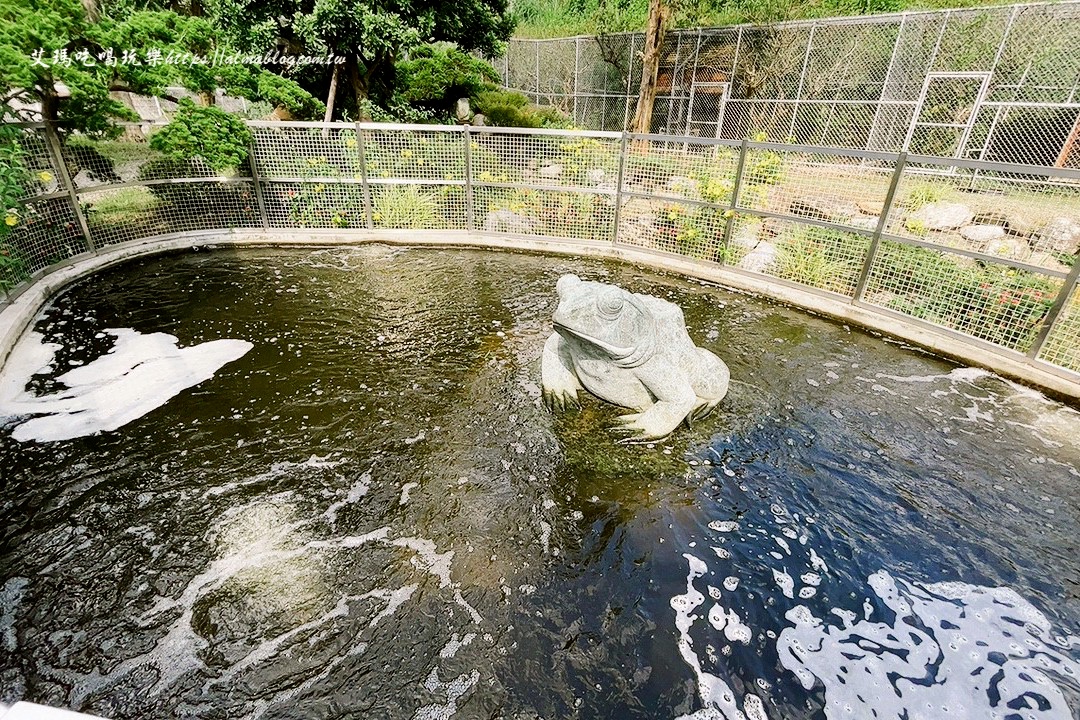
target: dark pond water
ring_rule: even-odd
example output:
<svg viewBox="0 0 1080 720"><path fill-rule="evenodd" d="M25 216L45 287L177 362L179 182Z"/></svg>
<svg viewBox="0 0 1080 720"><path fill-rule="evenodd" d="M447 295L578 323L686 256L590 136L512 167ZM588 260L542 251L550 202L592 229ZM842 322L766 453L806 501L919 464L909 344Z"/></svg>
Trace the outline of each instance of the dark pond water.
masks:
<svg viewBox="0 0 1080 720"><path fill-rule="evenodd" d="M0 425L0 701L23 699L119 718L830 718L1073 718L1080 712L1080 449L1080 413L993 377L767 301L622 265L530 255L369 247L355 249L218 251L150 259L91 277L56 300L35 328L58 348L52 370L31 379L37 394L58 390L56 376L111 349L113 328L175 335L182 348L225 338L249 342L253 348L212 376L119 430L54 443L18 440L18 418ZM539 358L555 305L554 282L565 271L671 299L684 308L691 337L729 363L732 391L709 418L652 446L618 444L610 429L619 411L588 399L580 411L554 416L540 403Z"/></svg>

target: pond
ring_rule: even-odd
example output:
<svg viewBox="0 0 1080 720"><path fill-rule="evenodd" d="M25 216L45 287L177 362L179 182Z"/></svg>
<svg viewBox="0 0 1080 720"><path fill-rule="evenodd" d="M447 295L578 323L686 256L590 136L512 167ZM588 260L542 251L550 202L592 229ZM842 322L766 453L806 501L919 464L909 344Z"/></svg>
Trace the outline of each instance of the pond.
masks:
<svg viewBox="0 0 1080 720"><path fill-rule="evenodd" d="M9 363L6 395L80 395L132 409L95 416L90 406L51 401L0 423L0 702L21 699L117 718L829 718L1063 718L1080 713L1080 413L1030 390L842 324L757 298L627 265L565 257L372 245L353 248L227 250L160 256L102 272L71 287L47 307L21 351L49 367L32 375ZM557 301L554 284L566 272L668 299L683 307L691 337L731 367L731 391L710 416L654 444L621 444L612 429L621 411L586 397L580 410L552 414L541 402L539 359ZM102 383L109 363L149 378L157 399Z"/></svg>

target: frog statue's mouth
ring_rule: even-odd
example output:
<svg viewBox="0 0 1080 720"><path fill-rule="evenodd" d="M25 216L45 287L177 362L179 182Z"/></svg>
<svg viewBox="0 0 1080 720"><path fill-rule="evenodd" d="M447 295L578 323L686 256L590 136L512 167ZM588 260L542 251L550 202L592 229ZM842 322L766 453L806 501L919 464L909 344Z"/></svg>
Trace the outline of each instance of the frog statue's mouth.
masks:
<svg viewBox="0 0 1080 720"><path fill-rule="evenodd" d="M569 339L573 338L587 343L600 349L606 354L616 361L624 360L632 356L637 349L633 347L623 347L611 344L567 325L554 321L553 325L556 332Z"/></svg>
<svg viewBox="0 0 1080 720"><path fill-rule="evenodd" d="M651 357L654 340L651 332L645 332L637 338L634 346L622 346L613 344L595 337L586 332L561 323L556 320L553 324L555 331L566 339L586 343L602 351L615 366L623 368L633 368L639 366Z"/></svg>

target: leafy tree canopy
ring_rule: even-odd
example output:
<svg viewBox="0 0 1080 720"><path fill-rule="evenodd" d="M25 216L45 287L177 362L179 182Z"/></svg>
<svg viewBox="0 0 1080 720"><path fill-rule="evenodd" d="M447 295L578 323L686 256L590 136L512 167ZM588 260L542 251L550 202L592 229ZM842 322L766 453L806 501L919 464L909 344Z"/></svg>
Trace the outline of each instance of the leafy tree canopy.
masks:
<svg viewBox="0 0 1080 720"><path fill-rule="evenodd" d="M395 83L395 61L423 42L445 41L455 43L464 51L481 51L497 55L513 29L506 0L271 0L206 0L205 8L208 15L229 41L245 51L262 52L275 49L310 54L331 52L345 58L344 71L358 106L370 96L385 99L391 96Z"/></svg>
<svg viewBox="0 0 1080 720"><path fill-rule="evenodd" d="M216 51L227 53L231 50L217 39L219 34L207 18L180 15L167 11L144 10L127 13L123 18L104 17L92 23L80 0L50 0L46 4L27 0L6 0L0 19L0 97L5 105L14 100L40 103L45 120L64 120L68 128L90 133L113 132L112 119L138 119L125 106L109 97L110 90L126 90L142 94L165 96L167 86L181 86L211 100L216 89L286 107L296 115L314 116L323 109L320 102L292 81L251 65L224 65L200 64L191 58L211 58Z"/></svg>

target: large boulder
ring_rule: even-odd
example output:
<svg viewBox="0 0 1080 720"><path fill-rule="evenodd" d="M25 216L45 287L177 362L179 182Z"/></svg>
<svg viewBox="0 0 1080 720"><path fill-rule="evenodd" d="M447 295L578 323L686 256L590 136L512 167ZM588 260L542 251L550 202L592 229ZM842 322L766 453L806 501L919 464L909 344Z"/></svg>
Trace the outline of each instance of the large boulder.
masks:
<svg viewBox="0 0 1080 720"><path fill-rule="evenodd" d="M987 225L980 224L976 225L967 225L959 229L959 234L967 240L972 243L979 246L984 246L992 241L1002 238L1006 235L1005 228L999 225Z"/></svg>
<svg viewBox="0 0 1080 720"><path fill-rule="evenodd" d="M960 203L938 202L926 205L913 212L909 217L909 224L916 223L927 230L937 231L954 229L971 224L974 217L973 211L967 206Z"/></svg>
<svg viewBox="0 0 1080 720"><path fill-rule="evenodd" d="M469 98L465 97L457 99L455 106L455 117L459 123L467 122L472 115Z"/></svg>
<svg viewBox="0 0 1080 720"><path fill-rule="evenodd" d="M1040 248L1054 252L1072 254L1077 253L1080 242L1080 223L1071 218L1063 217L1055 217L1038 231L1034 239L1035 244Z"/></svg>

